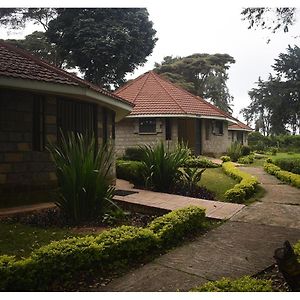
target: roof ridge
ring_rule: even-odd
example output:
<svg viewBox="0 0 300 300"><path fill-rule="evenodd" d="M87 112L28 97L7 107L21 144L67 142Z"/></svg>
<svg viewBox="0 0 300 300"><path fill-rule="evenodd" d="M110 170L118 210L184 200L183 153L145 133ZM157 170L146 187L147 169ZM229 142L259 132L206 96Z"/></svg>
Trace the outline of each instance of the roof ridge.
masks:
<svg viewBox="0 0 300 300"><path fill-rule="evenodd" d="M185 113L187 113L181 106L177 101L172 95L172 94L168 92L166 88L161 84L156 77L160 78L158 79L163 79L160 76L153 71L151 71L150 70L149 75L151 74L155 74L153 76L154 78L160 85L165 91L174 101L181 110ZM173 84L171 82L164 80L165 81L168 83L169 83Z"/></svg>
<svg viewBox="0 0 300 300"><path fill-rule="evenodd" d="M145 84L148 78L149 78L150 72L148 72L144 81L135 97L134 96L133 103L135 104L136 99L138 95L139 95Z"/></svg>
<svg viewBox="0 0 300 300"><path fill-rule="evenodd" d="M85 86L112 97L116 97L119 100L126 103L131 104L131 102L116 95L92 83L80 78L79 77L68 72L62 69L52 65L44 60L35 56L28 51L17 47L9 43L0 40L0 45L10 50L15 52L24 57L32 60L39 65L45 68L58 73L61 75L66 76L69 80L74 81L80 85L81 84Z"/></svg>

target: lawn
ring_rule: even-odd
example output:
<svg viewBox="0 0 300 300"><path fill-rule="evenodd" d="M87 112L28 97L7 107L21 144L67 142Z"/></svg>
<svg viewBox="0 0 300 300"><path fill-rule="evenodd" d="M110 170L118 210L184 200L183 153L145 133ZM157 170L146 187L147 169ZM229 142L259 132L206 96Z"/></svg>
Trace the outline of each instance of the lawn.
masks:
<svg viewBox="0 0 300 300"><path fill-rule="evenodd" d="M64 239L68 237L75 236L79 236L67 229L53 228L46 228L48 229L34 227L32 226L15 223L12 224L0 223L0 255L14 255L19 258L29 256L32 250L36 249L51 242L52 241Z"/></svg>
<svg viewBox="0 0 300 300"><path fill-rule="evenodd" d="M268 155L268 157L270 157L272 159L285 158L289 158L300 159L300 153L296 153L283 152L279 153L275 154L277 155Z"/></svg>
<svg viewBox="0 0 300 300"><path fill-rule="evenodd" d="M222 170L222 168L209 168L204 172L200 181L200 185L205 187L209 190L215 193L216 197L216 200L220 201L224 201L225 200L224 195L227 190L233 188L236 183L237 185L237 182L233 179L226 175Z"/></svg>

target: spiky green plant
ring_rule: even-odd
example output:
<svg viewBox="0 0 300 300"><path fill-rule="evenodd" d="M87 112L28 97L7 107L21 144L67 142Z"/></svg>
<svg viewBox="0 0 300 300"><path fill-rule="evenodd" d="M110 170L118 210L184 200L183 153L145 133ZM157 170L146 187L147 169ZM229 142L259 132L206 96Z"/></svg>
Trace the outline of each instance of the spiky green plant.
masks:
<svg viewBox="0 0 300 300"><path fill-rule="evenodd" d="M180 144L173 150L167 150L163 142L161 142L154 146L146 145L141 147L143 154L144 159L142 163L142 172L145 179L145 183L148 188L152 188L158 191L164 192L169 191L172 185L179 177L181 173L179 167L183 165L189 157L190 151L186 146Z"/></svg>
<svg viewBox="0 0 300 300"><path fill-rule="evenodd" d="M50 143L48 147L56 167L56 172L59 189L59 196L56 204L66 215L72 223L77 223L94 219L103 215L105 208L111 201L114 194L114 188L111 184L112 179L111 175L113 159L113 152L111 147L107 146L103 146L96 150L95 139L88 137L84 137L80 134L69 133L65 136L62 134L61 142L57 144Z"/></svg>
<svg viewBox="0 0 300 300"><path fill-rule="evenodd" d="M188 189L189 191L193 191L198 185L201 179L203 173L206 169L207 168L202 169L194 168L183 168L185 169L180 169L180 170L182 174L181 176L182 182Z"/></svg>
<svg viewBox="0 0 300 300"><path fill-rule="evenodd" d="M227 153L228 155L231 159L231 161L236 162L242 155L242 147L241 143L237 142L232 143L230 147L228 148Z"/></svg>

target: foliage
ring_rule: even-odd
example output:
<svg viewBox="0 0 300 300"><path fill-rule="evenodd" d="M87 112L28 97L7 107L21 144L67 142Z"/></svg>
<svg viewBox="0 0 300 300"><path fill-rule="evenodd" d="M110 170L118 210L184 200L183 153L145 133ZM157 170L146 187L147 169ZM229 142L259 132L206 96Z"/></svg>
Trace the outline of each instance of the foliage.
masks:
<svg viewBox="0 0 300 300"><path fill-rule="evenodd" d="M230 94L226 83L228 79L228 74L227 72L231 64L235 63L235 60L229 54L203 54L197 53L184 57L174 57L170 56L164 57L164 60L160 64L156 62L154 71L163 76L172 82L194 94L210 101L218 107L225 111L232 112L231 103L233 98Z"/></svg>
<svg viewBox="0 0 300 300"><path fill-rule="evenodd" d="M143 150L139 147L130 147L125 149L125 154L123 158L124 160L137 161L142 161L143 159L143 154L144 154Z"/></svg>
<svg viewBox="0 0 300 300"><path fill-rule="evenodd" d="M204 157L198 156L199 157L193 156L195 157L190 157L188 158L183 166L183 167L200 168L215 168L220 167L220 165L216 163L214 163L210 160Z"/></svg>
<svg viewBox="0 0 300 300"><path fill-rule="evenodd" d="M297 259L300 264L300 240L294 245L293 249L294 247L294 251L297 256Z"/></svg>
<svg viewBox="0 0 300 300"><path fill-rule="evenodd" d="M252 164L254 161L254 156L252 155L246 155L248 156L243 156L238 159L238 163L245 164Z"/></svg>
<svg viewBox="0 0 300 300"><path fill-rule="evenodd" d="M290 172L281 170L281 168L271 163L265 163L264 166L264 170L268 173L272 175L275 175L278 179L294 186L298 188L300 188L300 176L299 174L295 174Z"/></svg>
<svg viewBox="0 0 300 300"><path fill-rule="evenodd" d="M300 158L297 159L293 158L278 158L280 159L275 159L273 163L282 169L286 171L288 171L296 174L300 174Z"/></svg>
<svg viewBox="0 0 300 300"><path fill-rule="evenodd" d="M109 88L113 85L116 87L124 82L126 74L132 72L138 67L142 65L146 62L146 57L151 54L157 40L155 37L156 32L153 27L153 23L149 20L149 16L147 10L143 8L22 8L0 8L0 24L12 27L16 29L23 28L25 24L31 21L35 23L42 24L45 30L45 36L47 40L40 44L44 49L51 48L50 54L40 53L41 56L48 59L52 63L58 65L57 61L64 62L65 67L77 66L86 79L95 84ZM33 45L40 38L36 35L31 35L30 44L22 40L18 43L24 45L28 51L33 50ZM53 56L57 53L58 57Z"/></svg>
<svg viewBox="0 0 300 300"><path fill-rule="evenodd" d="M195 292L272 292L272 284L271 280L265 280L252 278L249 276L245 276L234 280L227 278L222 278L221 280L205 283L204 285L195 288L190 291Z"/></svg>
<svg viewBox="0 0 300 300"><path fill-rule="evenodd" d="M225 156L221 156L220 158L222 161L223 162L227 162L231 161L231 160L230 156L229 156L223 155Z"/></svg>
<svg viewBox="0 0 300 300"><path fill-rule="evenodd" d="M93 219L101 216L104 212L105 207L110 203L114 194L114 187L111 185L112 181L112 174L113 152L112 148L108 146L103 146L96 150L95 139L90 137L84 137L80 134L70 133L66 136L62 135L61 143L57 144L50 144L48 147L55 165L59 189L59 197L56 204L64 212L71 222L78 223L84 221Z"/></svg>
<svg viewBox="0 0 300 300"><path fill-rule="evenodd" d="M141 162L137 161L133 161L117 160L116 165L116 172L117 178L122 179L129 181L138 186L140 186L144 184L144 179L142 175L142 170L143 166Z"/></svg>
<svg viewBox="0 0 300 300"><path fill-rule="evenodd" d="M246 145L242 145L241 151L241 155L244 156L245 156L249 155L251 151L250 147Z"/></svg>
<svg viewBox="0 0 300 300"><path fill-rule="evenodd" d="M189 168L180 169L180 170L182 173L182 174L180 182L182 182L187 186L189 190L193 190L199 183L201 179L203 172L207 169Z"/></svg>
<svg viewBox="0 0 300 300"><path fill-rule="evenodd" d="M179 169L180 166L184 165L189 156L190 150L186 147L182 145L178 145L175 150L170 150L166 149L164 143L162 142L154 146L144 145L146 146L141 147L144 152L144 160L142 163L142 173L145 179L146 187L152 188L158 191L164 192L169 191L172 186L176 180L180 177L181 173Z"/></svg>
<svg viewBox="0 0 300 300"><path fill-rule="evenodd" d="M222 167L225 173L232 177L240 182L233 187L233 188L229 190L225 193L225 197L228 201L240 203L247 199L248 199L255 193L258 182L257 178L248 174L237 169L232 162L226 162L222 164Z"/></svg>
<svg viewBox="0 0 300 300"><path fill-rule="evenodd" d="M175 244L185 236L186 234L194 232L202 228L203 223L205 219L205 209L195 206L190 206L185 208L176 210L169 213L163 216L159 217L154 220L149 224L148 228L154 232L158 237L161 245L168 248Z"/></svg>
<svg viewBox="0 0 300 300"><path fill-rule="evenodd" d="M227 153L231 160L231 161L236 162L242 155L242 144L237 141L233 143L232 143L229 148L228 147Z"/></svg>
<svg viewBox="0 0 300 300"><path fill-rule="evenodd" d="M290 128L293 135L300 132L300 99L299 95L300 77L299 71L300 67L300 48L297 46L292 47L289 45L287 49L287 53L283 53L279 54L279 58L275 59L275 63L272 67L276 75L270 74L269 78L266 82L259 78L257 85L258 87L252 89L249 93L251 100L250 105L242 110L243 115L248 123L252 121L256 122L256 131L260 130L265 135L271 135L286 134Z"/></svg>

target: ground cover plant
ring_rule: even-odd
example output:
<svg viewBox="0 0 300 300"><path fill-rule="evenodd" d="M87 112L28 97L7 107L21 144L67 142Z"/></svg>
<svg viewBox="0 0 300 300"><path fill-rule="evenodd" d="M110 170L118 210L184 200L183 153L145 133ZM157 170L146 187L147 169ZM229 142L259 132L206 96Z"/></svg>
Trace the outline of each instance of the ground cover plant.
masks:
<svg viewBox="0 0 300 300"><path fill-rule="evenodd" d="M216 168L220 167L220 165L216 163L213 163L212 161L205 157L199 156L189 156L189 157L184 164L183 167L196 168Z"/></svg>
<svg viewBox="0 0 300 300"><path fill-rule="evenodd" d="M300 158L275 158L277 159L273 159L273 163L282 169L296 174L300 174Z"/></svg>

